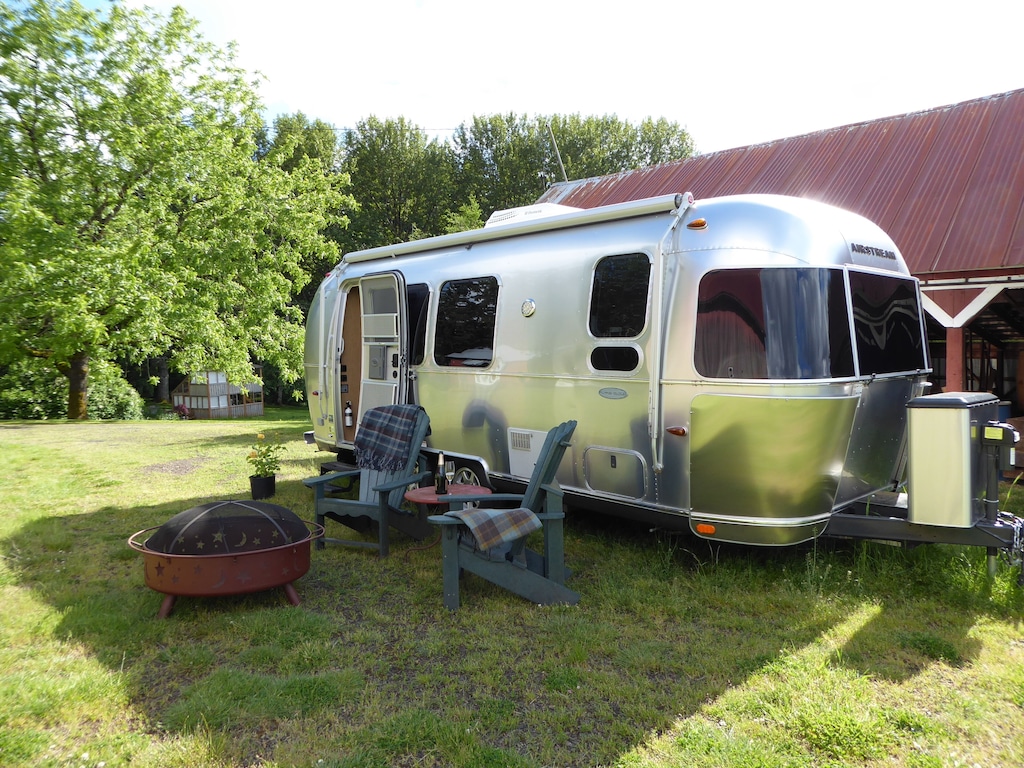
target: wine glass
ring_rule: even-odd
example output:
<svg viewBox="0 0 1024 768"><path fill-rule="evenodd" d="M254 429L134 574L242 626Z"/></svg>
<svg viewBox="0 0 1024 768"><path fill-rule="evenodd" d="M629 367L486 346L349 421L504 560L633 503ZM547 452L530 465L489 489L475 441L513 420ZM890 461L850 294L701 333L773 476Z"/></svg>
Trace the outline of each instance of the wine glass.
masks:
<svg viewBox="0 0 1024 768"><path fill-rule="evenodd" d="M454 479L455 475L455 461L445 461L444 470L445 477L447 481L448 485L451 485Z"/></svg>

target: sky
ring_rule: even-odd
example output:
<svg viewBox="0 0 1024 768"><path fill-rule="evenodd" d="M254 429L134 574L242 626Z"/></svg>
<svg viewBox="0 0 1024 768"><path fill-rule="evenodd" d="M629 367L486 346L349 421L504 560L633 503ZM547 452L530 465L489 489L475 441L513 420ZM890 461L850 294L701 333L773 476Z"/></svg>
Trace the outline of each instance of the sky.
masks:
<svg viewBox="0 0 1024 768"><path fill-rule="evenodd" d="M258 88L269 118L299 112L344 130L369 117L402 117L441 139L477 115L611 114L635 124L648 117L667 119L687 129L702 154L874 119L916 112L1024 87L1024 58L1021 54L1024 6L1020 0L975 0L969 3L944 0L860 0L844 4L826 0L605 0L334 0L126 0L163 12L178 4L200 23L199 33L222 48L237 43L237 63L262 79Z"/></svg>

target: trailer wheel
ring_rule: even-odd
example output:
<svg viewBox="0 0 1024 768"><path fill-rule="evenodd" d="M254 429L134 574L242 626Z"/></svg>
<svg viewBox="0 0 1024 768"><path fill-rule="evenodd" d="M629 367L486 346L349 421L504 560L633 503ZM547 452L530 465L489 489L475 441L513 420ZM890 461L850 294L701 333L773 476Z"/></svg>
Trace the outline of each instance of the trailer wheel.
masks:
<svg viewBox="0 0 1024 768"><path fill-rule="evenodd" d="M487 483L482 483L473 468L469 466L462 466L457 468L453 482L454 484L477 485L487 485Z"/></svg>

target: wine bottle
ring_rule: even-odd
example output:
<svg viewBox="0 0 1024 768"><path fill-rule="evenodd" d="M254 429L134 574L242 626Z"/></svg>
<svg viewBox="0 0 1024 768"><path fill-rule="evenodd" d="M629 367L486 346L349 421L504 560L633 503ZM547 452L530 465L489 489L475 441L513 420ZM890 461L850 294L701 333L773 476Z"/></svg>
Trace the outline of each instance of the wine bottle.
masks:
<svg viewBox="0 0 1024 768"><path fill-rule="evenodd" d="M445 467L445 460L443 452L439 452L438 457L437 469L435 475L435 489L438 495L442 495L447 493L447 482L444 471Z"/></svg>

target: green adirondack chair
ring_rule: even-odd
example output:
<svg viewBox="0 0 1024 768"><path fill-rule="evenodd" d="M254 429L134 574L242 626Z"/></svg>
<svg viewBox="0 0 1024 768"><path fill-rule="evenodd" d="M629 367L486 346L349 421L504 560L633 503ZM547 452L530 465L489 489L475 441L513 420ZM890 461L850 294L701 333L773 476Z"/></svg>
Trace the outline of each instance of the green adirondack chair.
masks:
<svg viewBox="0 0 1024 768"><path fill-rule="evenodd" d="M564 565L563 510L563 493L555 480L555 475L576 425L576 421L567 421L549 431L524 494L496 494L484 496L443 496L438 499L460 507L468 501L487 506L453 509L442 515L429 516L428 521L442 527L442 560L444 605L455 611L460 605L459 583L461 571L468 571L537 604L577 604L581 596L564 585L569 573ZM529 534L543 528L543 552L539 553L525 546ZM512 502L519 506L509 509L497 509L490 506L500 502Z"/></svg>
<svg viewBox="0 0 1024 768"><path fill-rule="evenodd" d="M316 548L323 548L325 541L348 546L377 549L381 558L389 554L389 529L394 528L422 541L435 529L417 513L410 513L401 508L405 490L431 476L430 470L416 471L421 446L429 430L429 417L419 405L390 405L368 410L364 415L357 432L355 443L357 469L330 473L303 480L304 484L314 490L315 521L322 526L329 519L356 530L365 530L367 522L374 522L378 530L378 542L327 537L317 540ZM332 485L347 478L358 479L358 499L331 497ZM424 468L429 463L425 461L419 465Z"/></svg>

